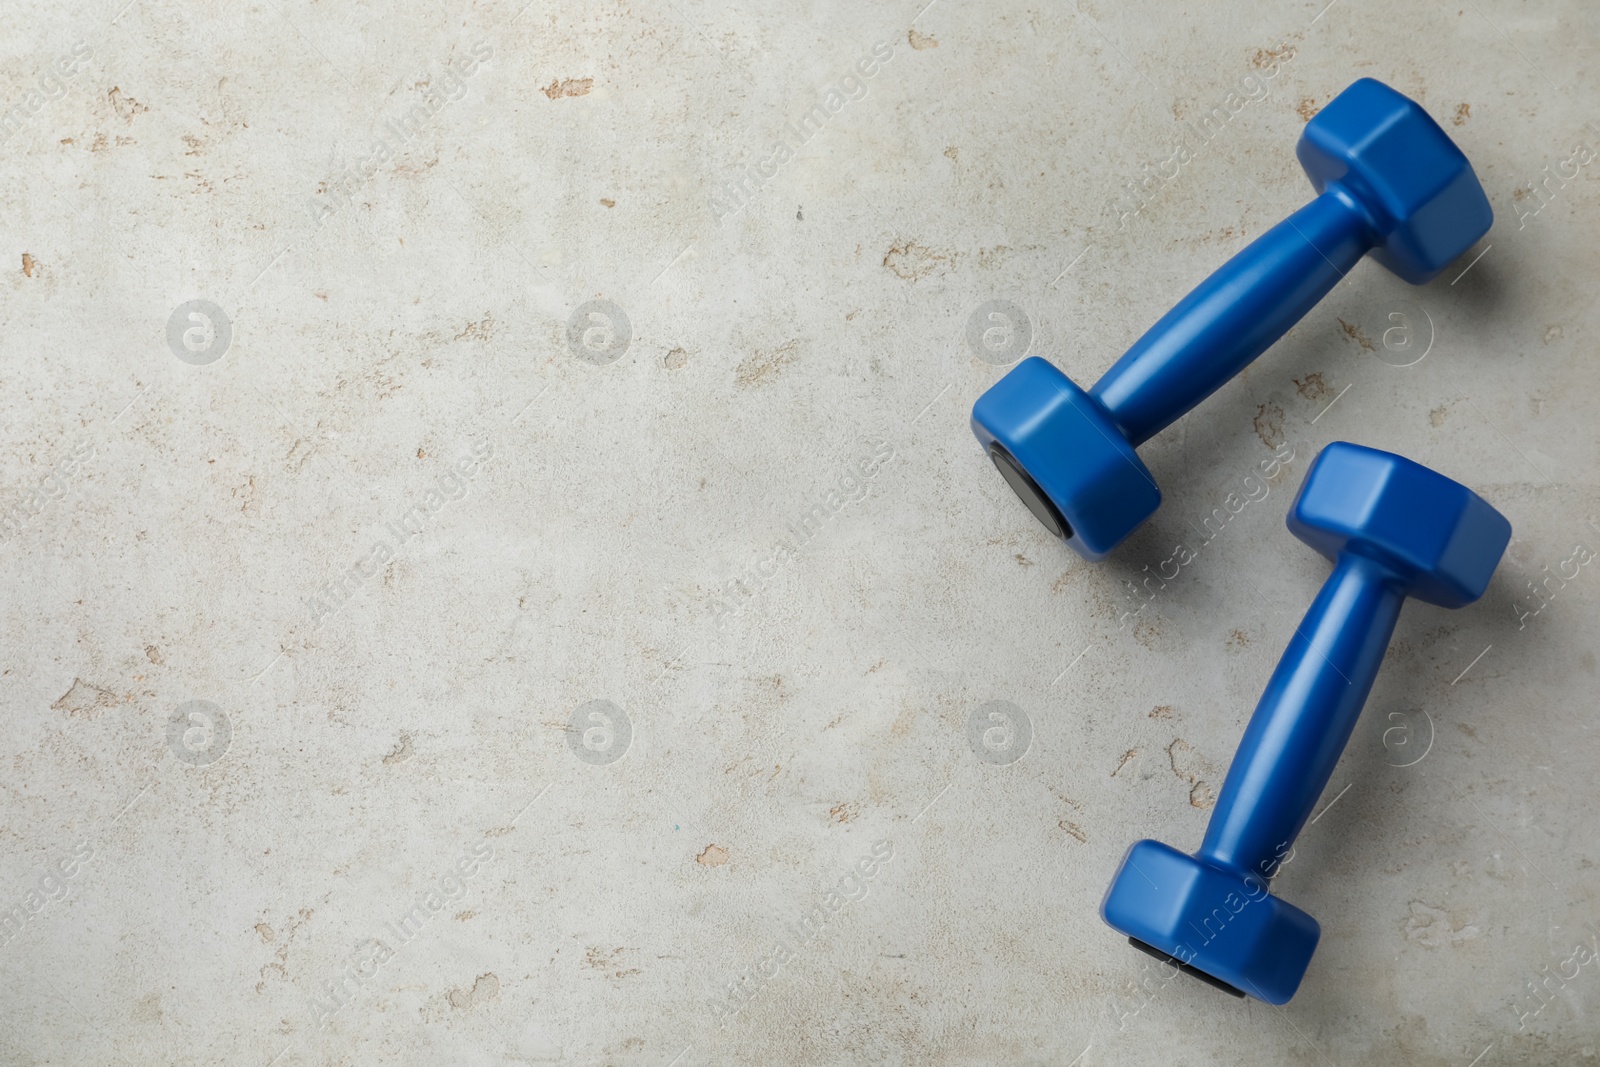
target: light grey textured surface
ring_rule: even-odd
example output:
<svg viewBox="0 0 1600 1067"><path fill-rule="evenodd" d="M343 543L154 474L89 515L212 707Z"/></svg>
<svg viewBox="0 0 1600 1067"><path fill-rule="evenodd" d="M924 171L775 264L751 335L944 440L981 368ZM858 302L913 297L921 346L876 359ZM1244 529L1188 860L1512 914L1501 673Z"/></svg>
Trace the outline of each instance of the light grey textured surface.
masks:
<svg viewBox="0 0 1600 1067"><path fill-rule="evenodd" d="M62 6L24 0L0 11L0 104L17 109L0 150L4 571L0 825L0 1062L7 1064L1393 1064L1551 1064L1593 1059L1600 1044L1600 830L1596 830L1596 301L1597 16L1579 2L1094 4L718 5L689 0L580 4L125 0ZM1325 937L1299 995L1281 1010L1162 975L1098 920L1098 901L1125 847L1142 836L1195 847L1249 710L1328 566L1283 530L1283 512L1317 448L1341 438L1401 452L1470 484L1512 519L1516 538L1485 600L1461 612L1409 606L1362 722L1276 890L1321 920ZM1304 119L1359 75L1380 77L1423 103L1467 151L1498 213L1495 229L1456 269L1416 291L1367 262L1256 365L1143 450L1166 503L1111 561L1086 565L1047 537L996 476L966 428L971 402L1022 353L984 303L1004 300L1027 319L1030 349L1090 382L1190 286L1307 197L1292 148ZM1130 593L1183 542L1196 554L1144 607ZM803 147L777 145L819 103Z"/></svg>

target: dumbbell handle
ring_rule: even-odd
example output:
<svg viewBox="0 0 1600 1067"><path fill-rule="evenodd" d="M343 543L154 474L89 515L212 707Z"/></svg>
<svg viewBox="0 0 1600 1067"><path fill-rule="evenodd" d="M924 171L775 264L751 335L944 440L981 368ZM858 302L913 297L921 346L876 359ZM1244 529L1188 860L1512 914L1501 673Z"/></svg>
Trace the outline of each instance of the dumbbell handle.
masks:
<svg viewBox="0 0 1600 1067"><path fill-rule="evenodd" d="M1248 725L1225 780L1198 856L1243 873L1268 879L1310 815L1346 745L1377 674L1406 596L1400 578L1382 563L1346 551L1313 602L1270 679Z"/></svg>
<svg viewBox="0 0 1600 1067"><path fill-rule="evenodd" d="M1377 240L1369 216L1343 188L1332 182L1322 194L1262 235L1218 269L1150 328L1090 390L1134 447L1151 438L1218 389L1292 327L1353 268Z"/></svg>

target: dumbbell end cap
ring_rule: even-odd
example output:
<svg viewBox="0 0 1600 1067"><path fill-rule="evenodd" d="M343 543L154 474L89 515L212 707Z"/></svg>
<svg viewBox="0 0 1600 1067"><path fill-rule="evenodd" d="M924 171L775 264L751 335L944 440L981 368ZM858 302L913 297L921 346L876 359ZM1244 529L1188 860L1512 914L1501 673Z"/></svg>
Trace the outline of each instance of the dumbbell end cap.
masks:
<svg viewBox="0 0 1600 1067"><path fill-rule="evenodd" d="M1320 927L1312 917L1269 892L1265 879L1240 873L1180 852L1154 840L1143 840L1130 847L1101 904L1101 916L1107 924L1124 935L1211 977L1218 983L1275 1005L1289 1002L1300 984L1320 938Z"/></svg>
<svg viewBox="0 0 1600 1067"><path fill-rule="evenodd" d="M1491 227L1494 213L1469 161L1461 150L1419 104L1381 82L1366 77L1351 84L1306 124L1296 154L1319 195L1335 182L1365 209L1377 229L1373 258L1408 282L1423 285L1473 246Z"/></svg>
<svg viewBox="0 0 1600 1067"><path fill-rule="evenodd" d="M981 396L972 409L972 431L1012 489L1046 529L1088 560L1101 560L1157 509L1162 498L1151 474L1102 406L1045 359L1030 356Z"/></svg>
<svg viewBox="0 0 1600 1067"><path fill-rule="evenodd" d="M1510 521L1470 489L1422 465L1398 455L1346 442L1334 442L1323 449L1312 463L1286 520L1290 531L1332 561L1348 550L1379 560L1404 583L1407 595L1444 607L1459 608L1478 600L1484 593L1512 535Z"/></svg>
<svg viewBox="0 0 1600 1067"><path fill-rule="evenodd" d="M1244 992L1204 972L1130 936L1127 940L1132 947L1163 962L1173 966L1183 973L1240 999L1246 996Z"/></svg>

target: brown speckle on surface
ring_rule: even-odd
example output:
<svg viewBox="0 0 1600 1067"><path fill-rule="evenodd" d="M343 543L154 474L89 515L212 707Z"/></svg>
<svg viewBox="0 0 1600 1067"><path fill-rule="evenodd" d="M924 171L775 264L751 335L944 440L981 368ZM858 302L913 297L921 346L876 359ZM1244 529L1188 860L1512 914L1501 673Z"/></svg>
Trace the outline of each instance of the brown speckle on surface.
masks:
<svg viewBox="0 0 1600 1067"><path fill-rule="evenodd" d="M1158 705L1149 712L1147 717L1154 719L1165 720L1171 720L1174 716L1174 707L1171 705Z"/></svg>
<svg viewBox="0 0 1600 1067"><path fill-rule="evenodd" d="M1191 777L1179 768L1178 764L1180 759L1186 759L1188 753L1192 752L1193 747L1186 741L1178 737L1172 741L1167 748L1170 764L1174 774L1187 781L1192 781Z"/></svg>
<svg viewBox="0 0 1600 1067"><path fill-rule="evenodd" d="M1478 925L1456 919L1445 909L1433 906L1418 900L1412 900L1409 905L1410 914L1401 925L1406 940L1430 949L1444 948L1459 942L1474 939L1482 935Z"/></svg>
<svg viewBox="0 0 1600 1067"><path fill-rule="evenodd" d="M162 665L164 662L164 658L156 645L147 645L144 650L147 659L154 665Z"/></svg>
<svg viewBox="0 0 1600 1067"><path fill-rule="evenodd" d="M1020 566L1026 567L1035 565L1033 561L1021 553L1016 553L1014 557Z"/></svg>
<svg viewBox="0 0 1600 1067"><path fill-rule="evenodd" d="M1430 410L1429 417L1430 424L1434 427L1440 427L1446 420L1449 413L1449 405L1445 404Z"/></svg>
<svg viewBox="0 0 1600 1067"><path fill-rule="evenodd" d="M469 322L454 336L454 340L470 340L487 341L492 340L496 325L495 320L486 314L481 320L474 322Z"/></svg>
<svg viewBox="0 0 1600 1067"><path fill-rule="evenodd" d="M242 514L259 514L259 503L254 474L246 476L246 481L231 490L233 496L241 499L240 510Z"/></svg>
<svg viewBox="0 0 1600 1067"><path fill-rule="evenodd" d="M936 38L931 35L919 32L914 27L908 31L908 42L914 50L927 50L939 47L939 43Z"/></svg>
<svg viewBox="0 0 1600 1067"><path fill-rule="evenodd" d="M1471 107L1469 103L1463 102L1457 106L1455 113L1452 119L1453 125L1458 127L1462 125L1471 118Z"/></svg>
<svg viewBox="0 0 1600 1067"><path fill-rule="evenodd" d="M468 921L476 917L476 911L468 909L457 913L452 917L457 921L463 922Z"/></svg>
<svg viewBox="0 0 1600 1067"><path fill-rule="evenodd" d="M275 933L271 926L265 923L258 923L254 928L263 943L269 943L273 941L275 937Z"/></svg>
<svg viewBox="0 0 1600 1067"><path fill-rule="evenodd" d="M1134 760L1140 753L1142 749L1136 748L1131 748L1125 752L1119 761L1116 767L1111 773L1110 777L1116 777L1130 761Z"/></svg>
<svg viewBox="0 0 1600 1067"><path fill-rule="evenodd" d="M117 114L130 124L138 114L151 110L147 106L122 91L120 87L114 86L109 90L108 95L110 101Z"/></svg>
<svg viewBox="0 0 1600 1067"><path fill-rule="evenodd" d="M579 79L558 79L540 90L552 101L569 97L577 97L586 95L591 91L594 79L589 77Z"/></svg>
<svg viewBox="0 0 1600 1067"><path fill-rule="evenodd" d="M452 990L447 994L447 998L452 1007L458 1009L469 1009L481 1003L498 998L500 990L499 978L491 972L477 976L471 988Z"/></svg>
<svg viewBox="0 0 1600 1067"><path fill-rule="evenodd" d="M1543 343L1548 345L1562 338L1563 334L1563 328L1559 325L1550 325L1543 334Z"/></svg>
<svg viewBox="0 0 1600 1067"><path fill-rule="evenodd" d="M394 765L406 761L413 756L412 734L408 732L402 732L399 740L390 752L384 756L382 762L386 765Z"/></svg>
<svg viewBox="0 0 1600 1067"><path fill-rule="evenodd" d="M1249 639L1246 633L1242 630L1236 628L1231 631L1225 642L1226 647L1230 649L1241 649L1248 646Z"/></svg>
<svg viewBox="0 0 1600 1067"><path fill-rule="evenodd" d="M998 265L1011 250L1008 246L998 245L990 248L979 249L977 254L979 267L988 269Z"/></svg>
<svg viewBox="0 0 1600 1067"><path fill-rule="evenodd" d="M592 945L586 950L584 964L589 967L602 972L609 972L606 977L620 979L642 973L638 968L621 968L623 952L638 950L618 947L608 952Z"/></svg>
<svg viewBox="0 0 1600 1067"><path fill-rule="evenodd" d="M1357 342L1364 351L1376 351L1376 345L1365 335L1359 324L1354 324L1341 319L1338 319L1345 334L1348 338Z"/></svg>
<svg viewBox="0 0 1600 1067"><path fill-rule="evenodd" d="M1081 843L1087 843L1087 837L1086 833L1078 824L1063 818L1064 819L1058 820L1058 827L1063 830Z"/></svg>
<svg viewBox="0 0 1600 1067"><path fill-rule="evenodd" d="M1326 395L1329 390L1322 375L1318 372L1312 372L1302 379L1293 379L1299 394L1309 400L1316 400Z"/></svg>
<svg viewBox="0 0 1600 1067"><path fill-rule="evenodd" d="M883 257L882 265L902 279L913 282L936 274L948 272L953 266L954 254L937 252L913 239L909 239L890 247Z"/></svg>
<svg viewBox="0 0 1600 1067"><path fill-rule="evenodd" d="M111 691L89 683L80 678L75 678L71 687L51 705L53 709L67 712L69 716L94 719L103 708L115 706L117 700L115 694Z"/></svg>
<svg viewBox="0 0 1600 1067"><path fill-rule="evenodd" d="M1264 70L1277 64L1293 58L1296 53L1296 48L1291 44L1286 42L1273 49L1257 48L1251 55L1251 65L1258 70Z"/></svg>
<svg viewBox="0 0 1600 1067"><path fill-rule="evenodd" d="M1280 406L1269 401L1258 406L1253 423L1258 438L1269 448L1276 449L1283 443L1284 437L1283 433L1284 411Z"/></svg>
<svg viewBox="0 0 1600 1067"><path fill-rule="evenodd" d="M609 198L600 198L599 203L603 206L609 209L615 207L616 200Z"/></svg>
<svg viewBox="0 0 1600 1067"><path fill-rule="evenodd" d="M960 152L959 147L951 145L945 148L943 154L948 158L955 162L959 162Z"/></svg>
<svg viewBox="0 0 1600 1067"><path fill-rule="evenodd" d="M831 808L829 813L830 821L842 824L852 821L859 813L859 806L844 801Z"/></svg>
<svg viewBox="0 0 1600 1067"><path fill-rule="evenodd" d="M702 852L696 856L696 863L706 867L719 867L727 863L729 855L728 850L715 844L709 844Z"/></svg>
<svg viewBox="0 0 1600 1067"><path fill-rule="evenodd" d="M1317 103L1314 98L1307 97L1301 99L1296 106L1296 111L1304 121L1309 122L1320 111L1320 107Z"/></svg>
<svg viewBox="0 0 1600 1067"><path fill-rule="evenodd" d="M25 276L30 278L33 277L37 267L37 261L29 253L23 252L21 258L22 270Z"/></svg>
<svg viewBox="0 0 1600 1067"><path fill-rule="evenodd" d="M1190 805L1199 808L1209 808L1214 805L1216 798L1215 789L1200 775L1210 771L1208 763L1196 753L1193 746L1179 737L1168 746L1169 763L1175 775L1191 785L1189 799Z"/></svg>
<svg viewBox="0 0 1600 1067"><path fill-rule="evenodd" d="M778 375L784 367L788 366L798 358L799 340L795 339L769 350L758 350L740 363L736 369L736 386L750 387L762 384Z"/></svg>
<svg viewBox="0 0 1600 1067"><path fill-rule="evenodd" d="M681 345L670 350L665 356L663 362L666 369L671 370L681 370L688 362L688 353Z"/></svg>

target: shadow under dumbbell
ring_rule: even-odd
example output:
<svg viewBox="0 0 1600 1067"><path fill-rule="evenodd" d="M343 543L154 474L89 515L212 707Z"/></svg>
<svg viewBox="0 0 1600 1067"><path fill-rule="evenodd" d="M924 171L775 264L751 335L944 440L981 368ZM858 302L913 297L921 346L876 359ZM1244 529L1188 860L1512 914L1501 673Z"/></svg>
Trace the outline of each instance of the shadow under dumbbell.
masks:
<svg viewBox="0 0 1600 1067"><path fill-rule="evenodd" d="M1165 963L1169 963L1184 973L1233 996L1241 999L1247 996L1244 992L1197 968L1183 962L1131 936L1127 939L1131 946Z"/></svg>

